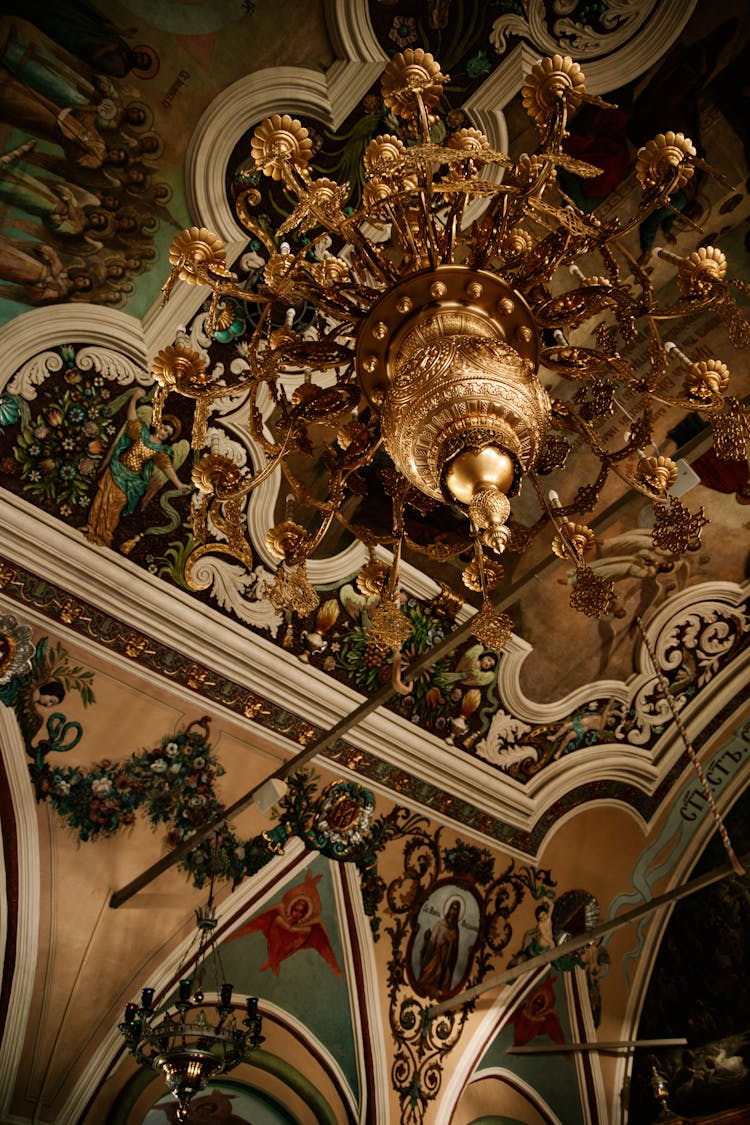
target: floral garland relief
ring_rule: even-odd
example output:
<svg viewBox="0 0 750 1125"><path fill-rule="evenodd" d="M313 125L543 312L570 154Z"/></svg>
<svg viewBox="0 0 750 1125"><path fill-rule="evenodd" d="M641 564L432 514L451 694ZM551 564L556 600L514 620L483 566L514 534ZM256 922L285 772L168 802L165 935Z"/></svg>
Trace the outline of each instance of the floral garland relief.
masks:
<svg viewBox="0 0 750 1125"><path fill-rule="evenodd" d="M73 664L63 648L43 637L34 648L30 628L9 614L0 618L0 702L15 710L30 763L29 770L38 801L48 801L83 843L110 836L133 824L139 811L153 827L166 826L165 845L172 848L188 840L206 823L221 819L224 809L215 792L215 783L224 771L209 741L210 718L204 717L162 738L157 746L134 753L124 761L103 759L89 768L61 765L55 756L73 749L84 734L80 723L68 720L59 708L68 692L77 691L86 707L95 702L92 672ZM418 820L402 807L394 807L386 816L376 817L372 793L353 781L336 781L320 791L314 773L301 771L288 779L288 790L273 812L280 823L271 830L246 840L240 840L226 823L213 837L198 843L180 864L197 887L203 886L212 876L238 883L281 853L292 835L301 838L307 847L337 861L354 863L359 868L365 909L376 938L379 924L377 910L386 889L377 872L377 855L388 841L411 831Z"/></svg>

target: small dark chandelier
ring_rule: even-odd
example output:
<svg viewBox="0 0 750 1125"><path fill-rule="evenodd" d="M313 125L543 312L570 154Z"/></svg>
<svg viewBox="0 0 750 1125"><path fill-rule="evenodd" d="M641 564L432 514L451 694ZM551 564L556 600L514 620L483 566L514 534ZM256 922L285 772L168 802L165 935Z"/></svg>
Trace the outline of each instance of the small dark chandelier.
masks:
<svg viewBox="0 0 750 1125"><path fill-rule="evenodd" d="M239 1027L236 1015L239 1007L232 1000L233 985L226 982L215 938L217 919L211 893L208 903L196 911L197 935L185 958L185 973L194 961L193 976L180 979L177 994L160 1007L154 1007L154 987L142 988L140 1003L126 1003L124 1019L119 1028L129 1049L139 1064L162 1074L170 1091L178 1101L177 1121L188 1120L190 1101L214 1078L233 1069L264 1041L257 997L246 997L246 1016ZM218 1000L206 1000L203 986L208 965L218 987ZM197 950L193 958L191 952L197 938Z"/></svg>

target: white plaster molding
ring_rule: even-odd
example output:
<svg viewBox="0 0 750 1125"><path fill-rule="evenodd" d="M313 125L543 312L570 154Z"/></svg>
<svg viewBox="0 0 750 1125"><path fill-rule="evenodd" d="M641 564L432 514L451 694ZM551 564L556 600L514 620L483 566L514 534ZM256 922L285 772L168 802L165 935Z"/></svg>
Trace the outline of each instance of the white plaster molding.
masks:
<svg viewBox="0 0 750 1125"><path fill-rule="evenodd" d="M265 117L275 113L298 114L314 118L334 129L343 121L381 73L388 59L379 46L370 25L365 0L327 0L326 16L334 49L341 54L325 73L304 67L277 67L265 69L239 79L216 98L202 116L192 136L186 157L185 178L189 210L196 223L206 226L228 242L247 241L247 234L237 222L226 198L223 175L234 147L243 135Z"/></svg>
<svg viewBox="0 0 750 1125"><path fill-rule="evenodd" d="M390 1065L382 1029L388 1025L382 1011L381 994L370 921L363 909L359 872L354 864L329 861L338 916L344 932L349 934L350 942L342 941L350 1009L350 1018L355 1045L360 1091L359 1111L353 1106L354 1116L358 1116L360 1125L389 1125L389 1104L388 1097ZM371 1088L366 1083L365 1053L369 1054L375 1081ZM361 975L356 972L352 948L356 944L361 967ZM366 1039L362 1032L362 1009L365 1013L370 1033ZM354 987L355 983L362 986L361 992ZM345 882L347 890L345 894L342 886Z"/></svg>
<svg viewBox="0 0 750 1125"><path fill-rule="evenodd" d="M144 371L149 371L149 358L140 321L124 312L97 305L76 303L29 310L21 314L0 329L0 354L3 360L3 374L0 378L0 391L20 367L33 356L64 343L93 344L118 352Z"/></svg>
<svg viewBox="0 0 750 1125"><path fill-rule="evenodd" d="M16 835L18 850L18 900L16 946L17 955L10 989L7 1018L0 1047L0 1120L9 1122L8 1109L14 1089L23 1048L34 989L34 980L37 967L40 914L40 855L37 808L27 766L26 754L14 712L0 704L0 747L8 779L8 784L16 821ZM0 950L4 956L7 933L3 935L3 941ZM3 903L6 908L5 890L3 885Z"/></svg>

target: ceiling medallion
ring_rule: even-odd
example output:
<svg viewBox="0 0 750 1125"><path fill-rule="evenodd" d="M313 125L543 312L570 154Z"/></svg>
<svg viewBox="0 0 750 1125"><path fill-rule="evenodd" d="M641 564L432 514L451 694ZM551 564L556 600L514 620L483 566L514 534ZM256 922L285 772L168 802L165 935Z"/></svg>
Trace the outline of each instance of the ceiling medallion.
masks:
<svg viewBox="0 0 750 1125"><path fill-rule="evenodd" d="M571 603L588 615L610 611L613 585L595 578L582 557L595 543L592 531L572 518L593 511L608 475L615 475L655 507L655 536L671 550L693 549L705 519L671 497L677 466L658 451L653 430L656 403L701 414L712 423L721 455L741 459L750 430L747 411L728 391L729 372L719 360L691 361L665 335L667 322L714 308L735 347L750 344L750 330L732 296L743 284L730 278L722 251L704 246L683 258L659 251L676 265L677 298L664 305L628 246L628 237L700 169L714 174L682 133L661 133L639 151L635 172L643 194L632 214L604 221L581 209L556 186L556 167L590 178L601 170L568 156L563 147L568 119L583 102L607 105L586 92L584 73L571 59L556 55L533 66L522 90L523 103L539 130L539 150L512 160L474 127L462 128L437 145L430 138L447 78L430 54L411 48L390 60L381 79L385 103L402 122L402 136L377 136L365 148L363 198L357 211L346 207L350 186L312 176L309 131L290 116L276 114L257 126L252 145L255 179L263 174L284 185L291 211L272 236L250 213L259 193L243 193L237 217L269 252L262 280L251 293L227 267L224 248L213 233L194 227L174 239L165 299L179 278L211 288L207 332L215 330L227 299L251 302L258 314L243 364L208 370L209 357L180 344L156 356L154 410L158 414L169 391L195 399L194 448L203 448L210 403L240 393L249 400L249 432L268 459L254 474L200 457L194 475L203 497L193 524L199 552L211 551L212 527L222 530L217 548L250 566L253 554L243 528L248 497L276 468L282 469L295 496L294 516L270 530L267 542L283 560L270 596L279 611L308 612L316 599L303 570L335 519L371 548L390 547L395 559L373 623L379 642L398 650L409 631L399 618L398 560L405 542L405 508L419 513L443 504L466 516L468 534L453 553L464 554L473 541L473 559L463 558L465 583L483 596L475 635L492 647L502 647L510 633L509 618L495 612L487 592L501 586L502 570L491 556L526 549L538 531L550 526L554 552L574 565L578 577ZM366 504L351 519L352 499L363 496L363 471L386 452L396 470L387 491L393 506L392 533L368 524ZM328 492L323 500L299 467L305 456L320 458L321 434ZM585 446L595 457L596 475L589 485L566 465L570 451ZM622 396L628 397L628 418L619 441L601 436ZM258 393L268 387L276 408L270 417L260 414ZM427 543L418 549L445 561L446 545ZM516 517L512 501L523 489L525 520ZM316 315L297 330L294 320L303 307ZM639 341L648 345L645 359L635 352Z"/></svg>

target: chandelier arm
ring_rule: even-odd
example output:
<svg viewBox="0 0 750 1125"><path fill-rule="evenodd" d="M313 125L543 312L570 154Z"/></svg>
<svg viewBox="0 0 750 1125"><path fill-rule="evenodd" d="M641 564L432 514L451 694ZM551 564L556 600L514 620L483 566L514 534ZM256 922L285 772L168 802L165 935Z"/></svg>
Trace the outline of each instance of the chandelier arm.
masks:
<svg viewBox="0 0 750 1125"><path fill-rule="evenodd" d="M628 221L618 223L616 238L620 239L639 227L644 220L657 210L669 205L669 198L677 189L681 182L682 172L681 163L673 168L670 176L644 192L637 212ZM680 212L676 212L684 219Z"/></svg>
<svg viewBox="0 0 750 1125"><path fill-rule="evenodd" d="M488 208L482 223L482 229L488 231L483 243L477 241L475 250L470 260L473 268L481 269L486 268L495 256L501 254L501 247L511 220L511 214L515 218L515 213L510 207L511 201L516 202L520 199L518 188L513 185L506 187L502 187L498 190ZM498 219L497 211L502 212Z"/></svg>
<svg viewBox="0 0 750 1125"><path fill-rule="evenodd" d="M249 494L273 474L288 452L290 447L290 441L295 428L289 427L277 452L262 470L255 472L250 478L245 478L241 484L234 488L223 490L217 489L215 493L216 499L222 503L234 499L239 499Z"/></svg>
<svg viewBox="0 0 750 1125"><path fill-rule="evenodd" d="M257 189L251 190L249 189L238 194L234 200L235 213L239 221L248 232L260 241L270 255L276 253L278 248L274 240L261 225L249 213L247 205L252 194L252 205L256 206L260 203L261 197Z"/></svg>
<svg viewBox="0 0 750 1125"><path fill-rule="evenodd" d="M392 284L396 279L396 274L389 262L379 254L376 247L372 246L357 225L354 216L347 218L341 225L341 230L332 232L336 234L341 233L346 241L350 243L359 254L365 266L385 284Z"/></svg>
<svg viewBox="0 0 750 1125"><path fill-rule="evenodd" d="M603 469L614 472L627 486L649 499L652 504L661 506L668 505L668 497L646 486L621 468L619 462L635 450L642 439L641 435L631 436L623 448L615 453L603 449L597 439L595 430L567 403L568 419L572 422L572 429L577 431L584 437L592 452L600 459ZM646 424L651 428L647 420Z"/></svg>
<svg viewBox="0 0 750 1125"><path fill-rule="evenodd" d="M341 525L368 548L372 548L376 546L392 547L395 543L395 538L393 534L386 534L378 535L363 525L353 523L349 520L339 511L335 513L335 517Z"/></svg>
<svg viewBox="0 0 750 1125"><path fill-rule="evenodd" d="M454 262L455 250L461 230L461 226L468 197L466 192L459 192L448 206L447 213L443 222L442 246L440 252L442 261L449 264Z"/></svg>
<svg viewBox="0 0 750 1125"><path fill-rule="evenodd" d="M404 543L410 550L438 561L445 562L458 557L471 548L473 540L469 537L452 547L445 543L435 544L421 544L404 532Z"/></svg>
<svg viewBox="0 0 750 1125"><path fill-rule="evenodd" d="M666 405L673 406L691 412L696 411L702 414L714 414L719 412L723 409L725 401L724 397L720 392L710 391L711 402L703 400L698 401L694 398L674 396L674 397L651 391L648 396L653 400Z"/></svg>
<svg viewBox="0 0 750 1125"><path fill-rule="evenodd" d="M442 261L435 230L434 217L430 204L431 193L423 189L418 192L420 210L422 214L427 252L430 268L435 269Z"/></svg>
<svg viewBox="0 0 750 1125"><path fill-rule="evenodd" d="M545 349L541 352L541 363L550 369L556 371L572 382L586 383L602 367L610 368L626 386L636 380L636 374L632 365L619 354L609 355L600 350L570 345L567 344ZM588 359L589 367L582 366L577 370L570 365L577 362L584 364Z"/></svg>
<svg viewBox="0 0 750 1125"><path fill-rule="evenodd" d="M268 298L262 294L242 288L236 277L217 274L213 269L195 261L191 266L191 271L196 277L198 282L210 288L215 296L219 298L225 296L232 296L245 301L253 301L263 304L268 304Z"/></svg>
<svg viewBox="0 0 750 1125"><path fill-rule="evenodd" d="M569 526L566 518L567 510L561 503L556 493L545 494L535 470L531 470L530 475L540 504L554 528L568 560L578 567L585 565L582 555L569 533Z"/></svg>
<svg viewBox="0 0 750 1125"><path fill-rule="evenodd" d="M419 261L420 253L409 218L407 209L403 205L405 197L410 199L412 194L400 192L389 198L386 203L386 208L393 224L398 232L398 239L406 254L411 256L412 261ZM393 204L399 204L397 211Z"/></svg>

